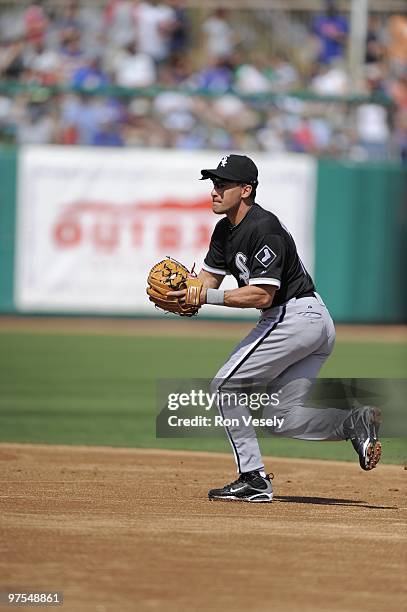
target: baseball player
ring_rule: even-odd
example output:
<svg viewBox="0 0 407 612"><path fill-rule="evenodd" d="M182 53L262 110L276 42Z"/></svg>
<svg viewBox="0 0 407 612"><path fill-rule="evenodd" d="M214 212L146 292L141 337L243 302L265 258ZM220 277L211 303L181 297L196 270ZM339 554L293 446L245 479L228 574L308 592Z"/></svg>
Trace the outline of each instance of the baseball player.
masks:
<svg viewBox="0 0 407 612"><path fill-rule="evenodd" d="M373 469L380 459L381 447L378 437L380 414L378 409L367 406L349 411L332 408L323 409L304 406L305 399L322 366L333 350L336 332L331 317L298 255L293 237L276 216L255 203L258 173L255 163L248 156L231 154L223 157L216 169L203 169L201 179L210 179L214 185L211 192L213 213L224 216L217 224L212 235L209 249L198 277L203 283L200 299L201 304L215 304L221 307L254 308L261 310L259 321L249 334L239 343L215 377L213 387L219 397L219 412L229 424L225 429L233 450L239 476L233 483L209 491L209 499L257 502L272 502L273 492L270 477L266 474L254 426L247 425L248 407L229 400L245 382L252 385L254 381L276 381L282 400L276 409L284 422L278 434L295 438L315 440L341 440L350 439L359 457L360 466L365 470ZM227 291L219 288L226 274L233 274L239 287ZM184 290L170 293L182 302L186 294Z"/></svg>

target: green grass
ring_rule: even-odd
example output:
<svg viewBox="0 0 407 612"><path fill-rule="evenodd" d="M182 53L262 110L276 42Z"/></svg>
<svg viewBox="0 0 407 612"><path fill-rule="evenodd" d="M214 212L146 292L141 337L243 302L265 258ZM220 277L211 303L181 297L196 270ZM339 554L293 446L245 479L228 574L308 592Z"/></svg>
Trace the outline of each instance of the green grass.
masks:
<svg viewBox="0 0 407 612"><path fill-rule="evenodd" d="M223 437L207 438L157 439L155 434L156 398L156 378L211 378L235 344L233 340L186 339L26 333L0 333L0 441L19 442L174 448L229 451L229 444ZM406 377L407 344L371 343L338 343L333 354L323 369L324 377L366 377L397 378ZM355 460L354 452L348 443L321 443L273 438L260 441L264 454L283 456ZM384 440L384 462L403 463L407 455L405 438Z"/></svg>

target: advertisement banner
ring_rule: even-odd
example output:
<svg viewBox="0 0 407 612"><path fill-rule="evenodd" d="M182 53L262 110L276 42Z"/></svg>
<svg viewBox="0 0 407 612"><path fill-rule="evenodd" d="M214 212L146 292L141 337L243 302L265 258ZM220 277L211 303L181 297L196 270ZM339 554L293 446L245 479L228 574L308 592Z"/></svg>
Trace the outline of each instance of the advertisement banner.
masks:
<svg viewBox="0 0 407 612"><path fill-rule="evenodd" d="M18 180L17 248L15 296L17 308L23 312L45 312L162 315L162 311L156 311L146 295L146 277L153 264L168 255L199 271L206 253L213 228L219 219L211 210L211 181L199 181L201 168L216 167L222 155L216 152L193 152L161 150L109 149L27 146L20 150ZM303 262L312 274L314 262L315 161L305 156L273 156L256 153L252 155L259 169L258 203L277 214L293 235ZM247 311L206 306L203 314L221 316L256 316L256 310ZM228 277L224 283L226 288L236 286L234 279Z"/></svg>

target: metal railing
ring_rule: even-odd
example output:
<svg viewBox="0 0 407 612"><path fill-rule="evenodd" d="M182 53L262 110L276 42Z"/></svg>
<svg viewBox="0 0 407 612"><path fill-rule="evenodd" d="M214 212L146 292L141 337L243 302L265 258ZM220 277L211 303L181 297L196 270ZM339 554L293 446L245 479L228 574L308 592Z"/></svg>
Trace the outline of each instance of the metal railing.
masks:
<svg viewBox="0 0 407 612"><path fill-rule="evenodd" d="M75 87L71 85L57 85L47 86L25 82L0 80L0 93L12 96L23 94L33 94L36 98L47 97L54 95L74 93L86 95L94 95L125 98L131 98L142 97L153 98L160 93L168 91L174 91L192 96L199 96L207 98L216 98L221 97L228 93L235 95L243 100L251 102L272 102L283 97L291 97L306 101L317 101L315 102L358 104L373 102L385 106L392 106L392 100L384 94L378 93L371 95L348 95L338 96L326 95L322 96L311 91L302 89L251 94L242 94L232 89L220 92L216 92L198 88L182 87L167 87L159 85L143 88L130 88L114 85L93 88Z"/></svg>

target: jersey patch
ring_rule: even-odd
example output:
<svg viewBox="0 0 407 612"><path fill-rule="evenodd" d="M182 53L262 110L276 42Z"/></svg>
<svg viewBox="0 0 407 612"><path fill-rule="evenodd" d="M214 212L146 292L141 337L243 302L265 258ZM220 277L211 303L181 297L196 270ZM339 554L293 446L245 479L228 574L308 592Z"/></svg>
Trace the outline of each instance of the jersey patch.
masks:
<svg viewBox="0 0 407 612"><path fill-rule="evenodd" d="M271 263L275 260L277 256L274 252L269 246L265 245L256 253L255 257L264 267L268 267L270 263Z"/></svg>

